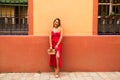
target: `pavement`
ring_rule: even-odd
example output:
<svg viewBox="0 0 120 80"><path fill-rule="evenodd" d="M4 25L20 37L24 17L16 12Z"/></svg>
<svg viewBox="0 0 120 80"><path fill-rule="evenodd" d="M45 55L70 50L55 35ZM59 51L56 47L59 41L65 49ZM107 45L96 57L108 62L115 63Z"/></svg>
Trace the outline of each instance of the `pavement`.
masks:
<svg viewBox="0 0 120 80"><path fill-rule="evenodd" d="M59 76L60 74L59 78L55 78L53 74L55 73L52 72L44 72L40 73L0 73L0 80L120 80L120 72L60 72Z"/></svg>

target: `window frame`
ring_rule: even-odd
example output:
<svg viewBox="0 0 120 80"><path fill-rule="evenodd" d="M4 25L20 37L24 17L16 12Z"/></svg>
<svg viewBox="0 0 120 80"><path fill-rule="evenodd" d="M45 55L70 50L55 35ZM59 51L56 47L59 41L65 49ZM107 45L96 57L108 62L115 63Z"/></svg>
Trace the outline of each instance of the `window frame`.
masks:
<svg viewBox="0 0 120 80"><path fill-rule="evenodd" d="M5 28L4 26L6 26L9 25L10 26L11 25L11 27L15 24L17 26L17 24L15 24L15 19L16 17L13 16L13 15L11 15L11 12L10 12L10 17L9 17L7 15L5 16L2 15L3 12L2 11L0 11L1 12L0 18L4 18L4 22L5 22L5 24L2 23L1 25L5 25L1 27L2 29L1 29L1 32L0 35L28 35L28 34L31 34L29 33L29 21L28 21L28 16L30 15L28 13L30 13L28 12L30 10L28 9L29 7L28 8L29 4L27 3L27 5L26 5L26 10L27 10L27 12L26 15L24 17L25 20L23 20L23 17L20 17L21 19L23 24L19 24L19 25L21 29L18 30L17 29L12 29L12 28L10 28L10 30L8 30L7 29L5 30L3 28ZM11 8L11 7L15 7L16 5L18 5L19 8L21 6L21 4L12 4L15 5L15 6L9 6L9 8ZM12 23L11 24L8 23L9 20L10 19L12 20ZM3 3L0 3L0 7L2 7L2 5L4 5ZM25 24L25 21L27 19L27 23ZM22 29L22 28L27 28L27 29ZM28 0L28 2L30 1L31 2L31 0ZM23 26L27 26L27 27L23 27ZM5 6L8 6L8 5L5 5ZM10 9L10 11L13 9ZM4 33L4 31L6 32ZM15 10L14 11L15 12ZM32 5L33 5L33 4ZM22 6L23 7L23 6ZM20 20L19 20L20 21ZM25 25L24 24L25 24ZM22 26L21 25L22 25ZM2 32L3 31L3 32ZM20 33L19 33L20 32Z"/></svg>
<svg viewBox="0 0 120 80"><path fill-rule="evenodd" d="M98 3L98 13L97 20L98 18L97 32L98 35L120 35L120 26L119 28L120 24L120 13L119 15L113 14L113 6L117 5L118 6L119 5L120 7L120 1L119 3L115 3L115 4L111 2L114 0L109 0L109 3L103 2L105 3L99 3L99 0ZM109 12L108 13L110 14L105 15L107 14L98 15L100 14L99 10L100 11L99 7L101 4L102 6L105 5L107 6L108 4L109 8ZM102 11L101 9L101 13L104 13ZM118 16L118 21L117 19ZM106 0L102 0L104 1Z"/></svg>

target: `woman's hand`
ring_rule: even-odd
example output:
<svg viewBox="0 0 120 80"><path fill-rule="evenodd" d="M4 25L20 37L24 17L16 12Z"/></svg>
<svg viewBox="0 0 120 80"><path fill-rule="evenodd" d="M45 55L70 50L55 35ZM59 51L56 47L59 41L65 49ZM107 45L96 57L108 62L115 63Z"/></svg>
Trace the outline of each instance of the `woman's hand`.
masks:
<svg viewBox="0 0 120 80"><path fill-rule="evenodd" d="M52 46L50 46L50 49L52 49Z"/></svg>
<svg viewBox="0 0 120 80"><path fill-rule="evenodd" d="M55 48L56 50L58 47L58 45L56 45Z"/></svg>

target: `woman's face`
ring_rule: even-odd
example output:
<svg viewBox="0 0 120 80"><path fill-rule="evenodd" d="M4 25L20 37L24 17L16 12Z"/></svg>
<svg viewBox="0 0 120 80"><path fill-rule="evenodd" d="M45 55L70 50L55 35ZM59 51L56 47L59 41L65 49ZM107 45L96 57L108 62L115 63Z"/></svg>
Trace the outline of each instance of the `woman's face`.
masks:
<svg viewBox="0 0 120 80"><path fill-rule="evenodd" d="M59 20L55 20L54 25L54 27L58 27L59 25Z"/></svg>

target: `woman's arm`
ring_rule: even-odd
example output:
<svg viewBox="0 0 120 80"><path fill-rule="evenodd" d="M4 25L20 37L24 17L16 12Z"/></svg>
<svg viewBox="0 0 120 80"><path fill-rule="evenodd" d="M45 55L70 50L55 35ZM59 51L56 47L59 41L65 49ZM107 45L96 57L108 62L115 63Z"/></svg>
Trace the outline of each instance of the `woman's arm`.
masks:
<svg viewBox="0 0 120 80"><path fill-rule="evenodd" d="M49 40L50 48L52 48L52 42L51 37L52 39L52 33L51 35L52 28L50 28L49 35Z"/></svg>
<svg viewBox="0 0 120 80"><path fill-rule="evenodd" d="M56 43L56 47L57 49L62 40L63 36L63 30L61 26L60 37L57 44Z"/></svg>

